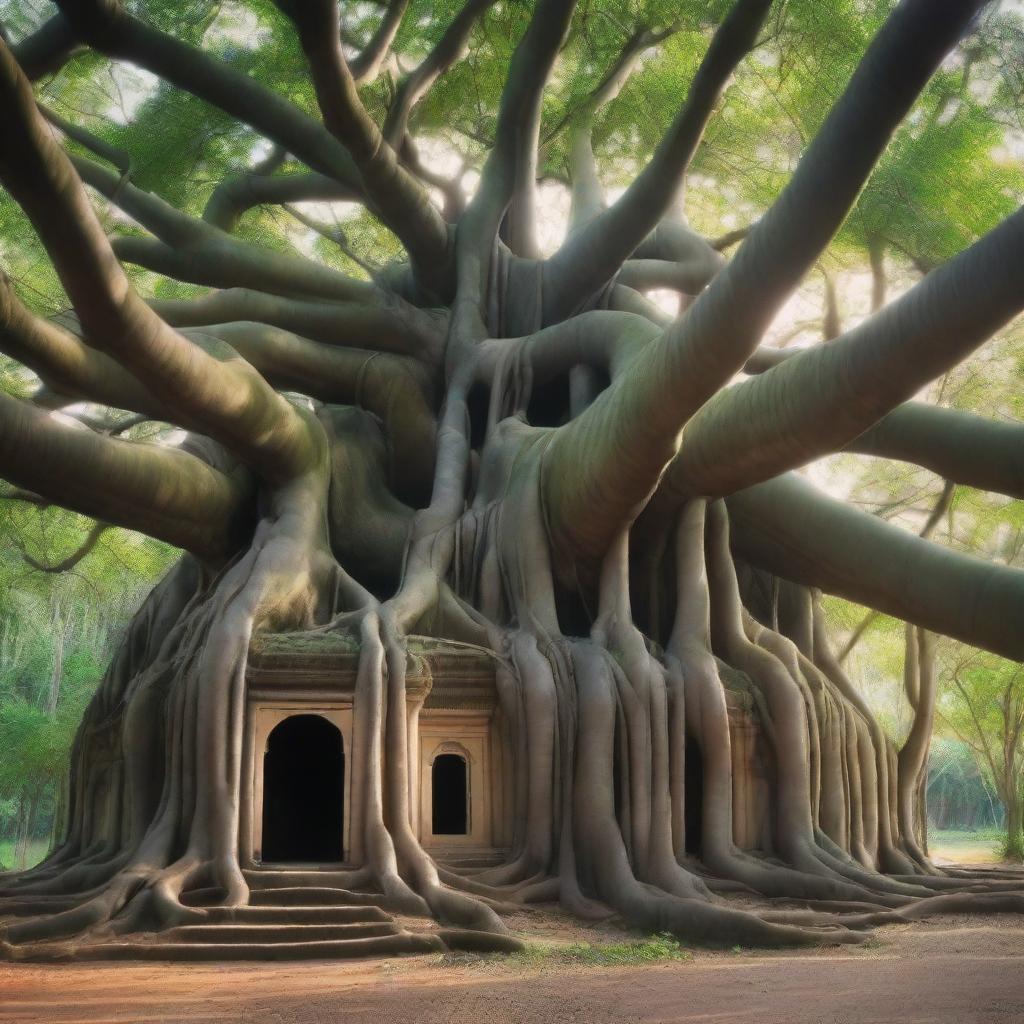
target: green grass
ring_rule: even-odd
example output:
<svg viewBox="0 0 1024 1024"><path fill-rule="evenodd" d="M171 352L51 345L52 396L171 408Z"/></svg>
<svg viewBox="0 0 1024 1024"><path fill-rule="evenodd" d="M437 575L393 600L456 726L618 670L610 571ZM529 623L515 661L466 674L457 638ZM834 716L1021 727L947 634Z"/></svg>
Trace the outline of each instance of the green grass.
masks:
<svg viewBox="0 0 1024 1024"><path fill-rule="evenodd" d="M975 830L931 830L928 838L929 852L933 857L976 864L996 863L1004 859L1005 853L1006 834L997 828L992 827Z"/></svg>
<svg viewBox="0 0 1024 1024"><path fill-rule="evenodd" d="M964 829L960 830L955 829L945 830L930 830L928 836L929 844L945 844L969 842L1001 842L1005 837L1005 833L994 826L975 830Z"/></svg>
<svg viewBox="0 0 1024 1024"><path fill-rule="evenodd" d="M636 966L663 961L687 961L692 959L692 953L681 946L672 935L662 934L634 941L609 944L576 943L563 946L531 942L525 949L510 956L508 961L526 966L563 965L605 967Z"/></svg>
<svg viewBox="0 0 1024 1024"><path fill-rule="evenodd" d="M10 870L14 867L16 843L14 839L0 839L0 870ZM44 839L30 840L26 863L26 867L32 867L43 859L48 849L48 840Z"/></svg>

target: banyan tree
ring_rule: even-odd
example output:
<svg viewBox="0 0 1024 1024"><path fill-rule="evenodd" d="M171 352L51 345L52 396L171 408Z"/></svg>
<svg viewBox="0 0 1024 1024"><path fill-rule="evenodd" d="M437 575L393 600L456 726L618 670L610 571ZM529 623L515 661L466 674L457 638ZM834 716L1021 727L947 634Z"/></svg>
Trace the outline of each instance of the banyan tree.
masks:
<svg viewBox="0 0 1024 1024"><path fill-rule="evenodd" d="M1019 878L935 868L922 848L918 810L935 683L926 666L933 632L1015 659L1024 658L1024 572L957 552L820 492L797 469L832 452L853 451L914 463L958 484L1024 497L1020 427L913 401L916 393L968 357L1024 309L1024 214L1015 212L854 327L811 347L777 350L761 344L778 311L814 268L937 70L946 75L989 12L983 0L920 0L845 5L870 28L835 100L763 214L749 228L709 242L681 214L687 176L734 76L756 66L798 5L781 0L623 5L596 0L468 1L459 8L306 0L178 5L116 0L59 0L48 17L0 42L0 184L27 221L23 239L4 237L2 256L41 242L67 300L58 315L38 310L23 280L0 283L0 350L35 375L32 395L0 394L0 473L23 500L55 505L168 542L183 554L136 615L79 728L55 851L36 869L0 878L0 951L15 957L88 951L97 939L242 918L254 895L238 858L246 668L259 637L342 638L358 656L353 701L352 819L362 856L330 875L335 889L440 923L462 944L508 932L502 913L537 900L710 944L777 945L859 941L871 925L949 910L1024 910ZM410 637L469 647L491 658L515 776L512 839L502 864L462 869L429 855L410 826ZM148 191L133 164L131 118L106 134L46 104L48 86L76 69L127 65L142 70L146 90L187 101L213 125L207 137L243 140L252 159L209 187L200 209L188 191ZM821 594L838 595L909 622L921 649L915 730L898 752L834 654ZM629 130L603 128L636 77L657 66L680 32L702 41L698 59L656 79L673 93L674 118L624 189L602 185ZM770 850L743 850L734 841L728 691L747 694L770 754ZM310 202L349 204L395 251L381 266L348 235L310 215ZM329 260L243 226L266 212L311 223L345 257ZM476 160L453 169L436 92L455 81ZM550 219L538 195L549 178L571 191L569 228L548 253L537 242ZM142 443L126 426L144 419L176 427L177 444ZM580 58L598 26L615 51L598 67ZM659 288L681 295L677 316L650 300ZM213 32L226 7L239 16L234 32ZM685 840L693 821L699 792L699 850Z"/></svg>

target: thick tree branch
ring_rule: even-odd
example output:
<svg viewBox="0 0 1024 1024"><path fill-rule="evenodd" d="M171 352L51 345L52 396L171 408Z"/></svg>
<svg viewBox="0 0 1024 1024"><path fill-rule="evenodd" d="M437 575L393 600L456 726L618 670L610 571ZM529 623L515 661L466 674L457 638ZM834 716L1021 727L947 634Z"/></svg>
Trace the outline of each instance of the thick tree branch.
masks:
<svg viewBox="0 0 1024 1024"><path fill-rule="evenodd" d="M464 6L450 23L438 42L424 60L409 74L402 79L386 117L383 133L384 137L393 148L398 150L407 134L410 116L417 103L424 97L438 79L466 54L471 33L475 24L485 11L494 4L495 0L467 0Z"/></svg>
<svg viewBox="0 0 1024 1024"><path fill-rule="evenodd" d="M162 419L168 418L169 412L139 382L135 377L109 356L84 344L78 337L58 325L35 316L20 302L6 278L0 273L0 351L23 364L37 374L46 386L61 395L150 414Z"/></svg>
<svg viewBox="0 0 1024 1024"><path fill-rule="evenodd" d="M946 480L936 502L919 533L920 538L928 539L950 507L955 490L955 485L952 481ZM837 656L837 663L842 664L880 613L872 608L863 618L853 630L849 638Z"/></svg>
<svg viewBox="0 0 1024 1024"><path fill-rule="evenodd" d="M357 86L372 83L378 76L386 60L408 5L408 0L390 0L380 24L370 39L360 52L348 62L353 80Z"/></svg>
<svg viewBox="0 0 1024 1024"><path fill-rule="evenodd" d="M744 365L780 306L838 227L891 134L931 74L969 22L983 0L904 0L880 31L781 196L753 230L732 262L716 277L688 311L647 347L583 414L557 432L545 460L545 491L554 546L564 560L559 572L585 580L606 551L611 538L642 509L678 449L680 432L694 413Z"/></svg>
<svg viewBox="0 0 1024 1024"><path fill-rule="evenodd" d="M915 394L920 388L954 366L1024 308L1024 210L916 285L912 290L839 339L801 352L765 373L715 395L688 423L681 448L664 484L682 494L723 495L766 479L848 445L895 407ZM961 473L942 473L957 481Z"/></svg>
<svg viewBox="0 0 1024 1024"><path fill-rule="evenodd" d="M261 205L283 205L288 203L308 201L365 201L364 193L325 175L313 172L273 175L249 172L227 177L212 193L203 212L203 220L227 233L233 231L241 218L248 210Z"/></svg>
<svg viewBox="0 0 1024 1024"><path fill-rule="evenodd" d="M684 173L691 160L718 98L741 59L751 50L771 5L771 0L738 0L714 37L690 87L686 101L651 160L618 201L569 238L559 251L545 263L545 324L559 320L603 287L672 207L682 185ZM589 139L575 139L574 145L589 145Z"/></svg>
<svg viewBox="0 0 1024 1024"><path fill-rule="evenodd" d="M628 312L605 310L592 310L522 338L487 339L480 344L476 361L476 375L479 383L490 383L499 364L517 348L516 357L528 362L530 378L534 386L540 386L580 365L604 371L614 380L632 358L647 344L661 332L643 316Z"/></svg>
<svg viewBox="0 0 1024 1024"><path fill-rule="evenodd" d="M69 22L62 16L58 15L45 22L40 28L12 47L15 58L28 78L33 81L59 70L74 54L80 47L80 42Z"/></svg>
<svg viewBox="0 0 1024 1024"><path fill-rule="evenodd" d="M311 70L324 122L331 133L346 146L362 176L366 193L374 208L405 246L417 279L428 291L441 296L449 295L452 285L451 250L447 223L433 204L427 191L402 165L396 152L386 141L360 101L353 76L343 55L337 7L331 0L278 0L278 5L294 22Z"/></svg>
<svg viewBox="0 0 1024 1024"><path fill-rule="evenodd" d="M118 0L59 0L63 21L70 25L77 37L108 57L132 63L229 113L310 166L359 192L361 180L348 152L323 126L285 99L227 63L155 29L129 14Z"/></svg>
<svg viewBox="0 0 1024 1024"><path fill-rule="evenodd" d="M479 251L492 245L505 212L514 195L525 198L524 191L533 189L536 177L537 147L541 117L541 98L553 65L567 34L575 6L575 0L538 0L532 18L512 57L499 108L495 140L482 172L480 185L460 228L460 235L467 236L469 248Z"/></svg>
<svg viewBox="0 0 1024 1024"><path fill-rule="evenodd" d="M788 474L730 496L726 501L735 527L733 539L739 553L754 564L786 578L811 586L1015 660L1024 660L1024 638L1020 610L1024 605L1024 572L952 551L822 494L798 476Z"/></svg>
<svg viewBox="0 0 1024 1024"><path fill-rule="evenodd" d="M709 271L709 262L701 258L702 254L698 250L694 258L679 262L662 259L629 259L623 264L618 276L618 283L640 291L662 289L674 290L687 295L693 295L706 285L712 275Z"/></svg>
<svg viewBox="0 0 1024 1024"><path fill-rule="evenodd" d="M229 345L277 389L294 390L331 404L352 404L373 413L384 426L389 445L389 482L395 490L422 498L429 493L434 461L435 428L433 375L421 363L401 355L325 345L278 328L251 322L235 322L190 329L183 332L201 344L204 338L215 338Z"/></svg>
<svg viewBox="0 0 1024 1024"><path fill-rule="evenodd" d="M276 296L253 290L237 288L214 292L194 300L150 300L150 306L165 322L182 327L195 327L232 321L254 321L281 328L325 344L376 350L414 356L429 364L438 364L443 357L446 321L440 314L419 309L394 296L380 293L375 304L317 302Z"/></svg>
<svg viewBox="0 0 1024 1024"><path fill-rule="evenodd" d="M246 495L237 483L194 456L176 449L106 437L86 428L65 425L43 410L0 393L0 475L16 485L30 490L63 507L111 524L137 530L185 549L208 561L222 561L237 549L246 528Z"/></svg>
<svg viewBox="0 0 1024 1024"><path fill-rule="evenodd" d="M845 446L841 450L913 463L957 483L1018 498L1024 497L1024 429L1017 423L987 419L968 412L911 401L900 405ZM743 368L746 373L762 373L809 349L798 348L783 350L760 347Z"/></svg>
<svg viewBox="0 0 1024 1024"><path fill-rule="evenodd" d="M966 412L909 401L900 406L846 446L843 450L905 461L920 466L957 483L1022 499L1024 495L1024 426L1015 423L988 419Z"/></svg>
<svg viewBox="0 0 1024 1024"><path fill-rule="evenodd" d="M689 227L678 213L671 210L637 248L622 269L635 260L650 260L669 261L678 267L676 280L686 294L694 295L704 288L725 265L725 260L711 243ZM620 272L616 283L627 284L629 275Z"/></svg>
<svg viewBox="0 0 1024 1024"><path fill-rule="evenodd" d="M75 171L38 112L30 86L6 46L0 42L0 95L7 113L0 123L0 179L23 209L43 241L92 346L106 352L152 390L159 390L165 401L269 477L278 479L304 465L311 455L309 427L297 411L244 364L223 362L201 351L159 319L135 294L118 264Z"/></svg>
<svg viewBox="0 0 1024 1024"><path fill-rule="evenodd" d="M72 156L71 162L82 179L155 234L161 242L133 237L116 239L113 244L114 252L122 259L184 281L216 287L249 287L277 294L315 297L341 301L371 301L376 290L369 283L351 278L312 260L276 252L235 238L208 222L190 217L159 197L126 182L95 162Z"/></svg>
<svg viewBox="0 0 1024 1024"><path fill-rule="evenodd" d="M247 246L237 249L222 239L205 240L198 245L185 249L171 247L157 240L133 236L122 236L111 239L112 250L122 262L136 265L179 281L221 289L255 289L271 295L342 302L361 299L373 300L372 290L368 295L360 287L368 283L349 278L313 261L297 260L276 253L271 260L264 260L265 250Z"/></svg>

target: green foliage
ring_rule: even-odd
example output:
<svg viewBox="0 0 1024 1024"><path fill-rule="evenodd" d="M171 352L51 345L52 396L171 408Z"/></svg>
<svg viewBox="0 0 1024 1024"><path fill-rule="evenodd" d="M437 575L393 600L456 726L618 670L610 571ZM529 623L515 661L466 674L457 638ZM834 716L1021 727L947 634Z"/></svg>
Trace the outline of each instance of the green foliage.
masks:
<svg viewBox="0 0 1024 1024"><path fill-rule="evenodd" d="M979 768L1007 810L1005 850L1008 857L1017 860L1024 859L1024 836L1022 832L1024 809L1024 666L981 652L966 652L955 647L944 653L949 682L940 697L938 712L941 722L975 752Z"/></svg>
<svg viewBox="0 0 1024 1024"><path fill-rule="evenodd" d="M29 840L26 864L45 846L52 827L75 730L130 617L154 581L166 570L175 554L167 546L124 530L107 530L91 554L66 574L41 573L26 561L25 554L43 564L58 561L79 546L90 524L86 518L55 508L40 508L17 501L0 500L0 781L0 840L9 839L10 855L0 849L0 862L13 866L18 835ZM26 836L29 807L35 808L31 835Z"/></svg>
<svg viewBox="0 0 1024 1024"><path fill-rule="evenodd" d="M530 943L524 950L511 954L510 961L532 967L542 967L550 965L596 967L626 967L666 961L688 961L693 959L692 953L680 945L672 935L665 933L634 941L604 944L580 943L561 945Z"/></svg>
<svg viewBox="0 0 1024 1024"><path fill-rule="evenodd" d="M999 828L1005 816L991 782L979 769L974 752L969 745L950 736L940 734L933 741L929 754L927 789L930 837L948 836L957 826L969 829L971 834L978 835L978 829Z"/></svg>

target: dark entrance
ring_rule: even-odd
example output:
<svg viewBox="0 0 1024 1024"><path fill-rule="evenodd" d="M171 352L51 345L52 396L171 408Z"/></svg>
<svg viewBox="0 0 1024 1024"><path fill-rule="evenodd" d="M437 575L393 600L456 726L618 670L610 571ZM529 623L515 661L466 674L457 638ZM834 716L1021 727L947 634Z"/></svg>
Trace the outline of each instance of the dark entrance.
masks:
<svg viewBox="0 0 1024 1024"><path fill-rule="evenodd" d="M267 862L341 862L344 801L344 756L342 735L335 725L319 715L306 714L289 717L275 727L269 735L264 762L262 861Z"/></svg>
<svg viewBox="0 0 1024 1024"><path fill-rule="evenodd" d="M432 831L434 835L466 835L468 831L467 784L467 766L465 758L456 754L441 754L434 759L432 770Z"/></svg>

